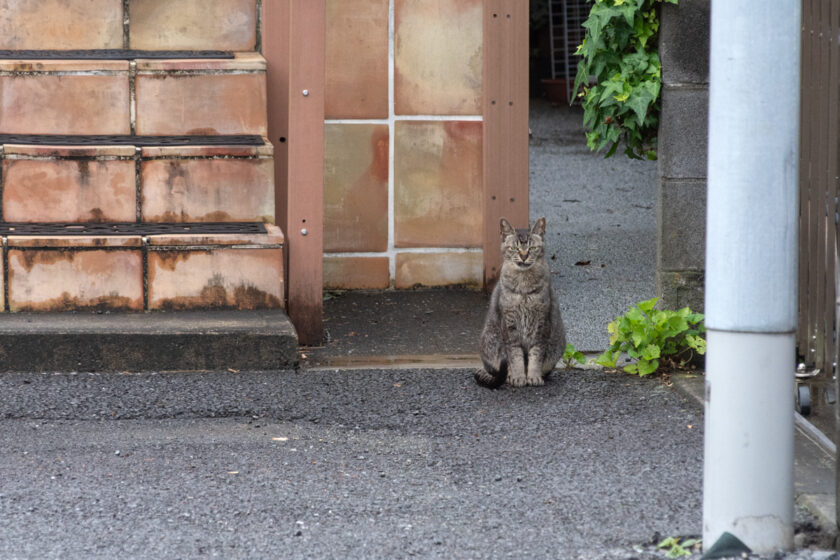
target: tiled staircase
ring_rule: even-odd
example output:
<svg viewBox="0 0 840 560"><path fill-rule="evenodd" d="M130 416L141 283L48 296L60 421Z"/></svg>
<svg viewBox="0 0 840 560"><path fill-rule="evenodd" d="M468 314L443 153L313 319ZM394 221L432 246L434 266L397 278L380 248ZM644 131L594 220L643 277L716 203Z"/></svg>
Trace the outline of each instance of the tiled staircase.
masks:
<svg viewBox="0 0 840 560"><path fill-rule="evenodd" d="M3 250L0 332L0 369L196 369L281 367L295 361L294 331L284 313L283 234L275 224L273 148L267 139L265 60L258 52L175 52L117 50L66 52L13 50L0 52L0 232ZM28 362L10 354L20 351L19 327L41 324L40 334L59 347L81 346L64 361L56 357L66 350L45 347ZM241 337L250 329L272 349L264 351L242 343L251 355L238 356L234 348L220 354L210 347L226 335ZM126 349L103 354L93 333L107 332L109 323L124 335L115 348ZM202 39L206 49L216 48L212 33ZM61 325L65 337L56 339L53 325ZM128 2L110 5L123 10Z"/></svg>

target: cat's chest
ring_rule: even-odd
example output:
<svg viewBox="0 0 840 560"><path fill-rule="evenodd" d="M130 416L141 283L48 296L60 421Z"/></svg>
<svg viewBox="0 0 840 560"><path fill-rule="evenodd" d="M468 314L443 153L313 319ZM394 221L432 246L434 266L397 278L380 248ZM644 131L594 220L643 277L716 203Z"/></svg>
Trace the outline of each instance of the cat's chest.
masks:
<svg viewBox="0 0 840 560"><path fill-rule="evenodd" d="M528 293L512 292L503 293L500 303L503 313L508 321L512 321L523 325L527 324L529 325L537 323L545 316L548 305L546 294L542 290Z"/></svg>

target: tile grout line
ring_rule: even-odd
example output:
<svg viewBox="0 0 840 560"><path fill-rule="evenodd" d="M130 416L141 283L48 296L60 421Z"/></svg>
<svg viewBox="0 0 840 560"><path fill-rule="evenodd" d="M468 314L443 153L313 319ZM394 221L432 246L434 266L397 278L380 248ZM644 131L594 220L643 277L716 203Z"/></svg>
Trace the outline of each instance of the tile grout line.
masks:
<svg viewBox="0 0 840 560"><path fill-rule="evenodd" d="M126 50L130 49L130 0L123 0L123 48Z"/></svg>
<svg viewBox="0 0 840 560"><path fill-rule="evenodd" d="M143 220L142 209L142 163L141 159L142 155L142 147L135 147L135 193L136 215L136 222L140 224Z"/></svg>
<svg viewBox="0 0 840 560"><path fill-rule="evenodd" d="M149 287L148 272L149 268L148 264L149 244L149 237L144 235L141 239L142 255L141 253L142 265L142 280L143 302L143 311L149 311Z"/></svg>
<svg viewBox="0 0 840 560"><path fill-rule="evenodd" d="M3 287L4 303L3 307L5 312L10 312L10 305L9 296L10 292L9 279L9 256L8 237L3 235L2 240L3 264Z"/></svg>

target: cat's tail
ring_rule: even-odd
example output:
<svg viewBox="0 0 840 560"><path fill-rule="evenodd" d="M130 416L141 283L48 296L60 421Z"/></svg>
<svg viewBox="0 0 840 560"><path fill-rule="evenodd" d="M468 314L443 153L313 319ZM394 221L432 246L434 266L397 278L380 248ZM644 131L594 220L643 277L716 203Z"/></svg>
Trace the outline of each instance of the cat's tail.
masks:
<svg viewBox="0 0 840 560"><path fill-rule="evenodd" d="M499 370L495 370L492 368L488 368L486 364L484 369L477 369L474 374L475 381L481 386L488 388L494 389L499 387L505 383L507 375L506 364L503 364Z"/></svg>

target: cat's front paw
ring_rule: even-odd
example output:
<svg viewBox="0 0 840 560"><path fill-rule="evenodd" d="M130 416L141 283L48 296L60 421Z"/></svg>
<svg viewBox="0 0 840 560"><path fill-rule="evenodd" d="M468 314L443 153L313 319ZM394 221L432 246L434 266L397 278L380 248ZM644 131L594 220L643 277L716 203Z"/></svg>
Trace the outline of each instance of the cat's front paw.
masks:
<svg viewBox="0 0 840 560"><path fill-rule="evenodd" d="M528 385L533 386L543 386L545 383L544 379L541 375L536 377L528 377L526 380Z"/></svg>
<svg viewBox="0 0 840 560"><path fill-rule="evenodd" d="M519 376L508 376L508 382L511 386L516 387L522 387L527 386L528 382L527 378L523 375Z"/></svg>

